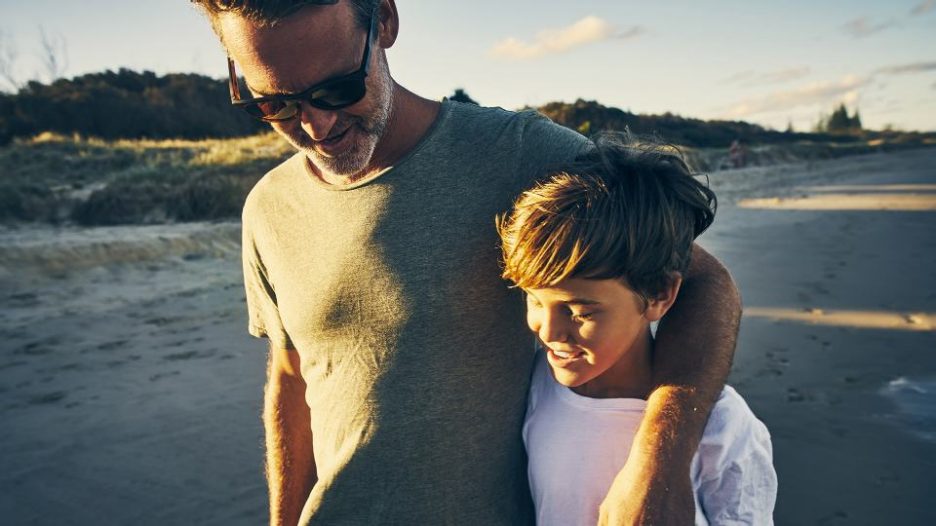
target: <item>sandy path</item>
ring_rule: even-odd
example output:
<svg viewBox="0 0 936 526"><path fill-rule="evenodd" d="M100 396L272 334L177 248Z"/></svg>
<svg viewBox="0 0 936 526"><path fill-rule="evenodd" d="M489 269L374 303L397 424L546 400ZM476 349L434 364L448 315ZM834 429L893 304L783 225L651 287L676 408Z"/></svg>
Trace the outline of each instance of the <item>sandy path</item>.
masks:
<svg viewBox="0 0 936 526"><path fill-rule="evenodd" d="M82 231L0 231L0 524L260 524L266 519L259 412L265 354L262 343L246 336L235 225L194 225ZM734 271L747 305L732 382L772 430L780 482L777 524L936 524L936 511L929 498L936 468L936 402L931 388L936 382L936 334L929 325L936 310L936 213L931 211L819 210L740 208L731 204L740 199L768 199L767 203L811 198L836 185L838 194L921 194L914 202L929 202L936 177L936 149L713 174L712 181L723 203L715 225L702 242Z"/></svg>
<svg viewBox="0 0 936 526"><path fill-rule="evenodd" d="M0 392L2 396L0 442L0 524L260 524L266 519L266 497L262 471L262 430L259 419L265 352L262 343L244 333L245 311L237 250L207 255L194 244L184 245L188 250L169 259L94 267L74 272L37 276L27 272L21 281L4 281L0 335ZM153 229L137 229L134 236L114 235L129 244ZM142 251L122 250L127 256Z"/></svg>

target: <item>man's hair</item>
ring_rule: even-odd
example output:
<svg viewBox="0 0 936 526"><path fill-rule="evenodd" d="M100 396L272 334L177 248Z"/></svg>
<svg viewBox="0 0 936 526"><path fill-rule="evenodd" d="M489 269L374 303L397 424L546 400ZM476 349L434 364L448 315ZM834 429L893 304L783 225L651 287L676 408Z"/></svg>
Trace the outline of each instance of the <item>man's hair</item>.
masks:
<svg viewBox="0 0 936 526"><path fill-rule="evenodd" d="M566 278L619 279L645 301L658 297L676 277L684 274L689 266L693 240L712 224L717 204L714 192L695 179L676 148L655 143L637 143L628 134L608 133L595 137L593 147L569 164L550 171L546 177L520 196L509 215L497 218L497 229L502 241L503 277L523 288L541 288L553 286Z"/></svg>
<svg viewBox="0 0 936 526"><path fill-rule="evenodd" d="M278 22L306 6L337 4L339 0L190 0L208 16L217 33L216 20L218 15L222 13L233 13L243 17L261 26L270 27L275 26ZM371 17L381 0L347 0L354 10L357 23L363 28L367 29Z"/></svg>

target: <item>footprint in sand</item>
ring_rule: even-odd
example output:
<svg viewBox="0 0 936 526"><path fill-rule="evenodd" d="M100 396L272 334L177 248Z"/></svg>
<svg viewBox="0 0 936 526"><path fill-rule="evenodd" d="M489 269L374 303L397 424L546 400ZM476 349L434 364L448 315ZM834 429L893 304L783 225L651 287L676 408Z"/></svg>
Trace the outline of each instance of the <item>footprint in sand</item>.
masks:
<svg viewBox="0 0 936 526"><path fill-rule="evenodd" d="M208 358L213 356L218 352L215 350L203 351L205 352L195 351L188 351L171 354L163 357L164 360L173 361L187 360L199 358Z"/></svg>
<svg viewBox="0 0 936 526"><path fill-rule="evenodd" d="M128 340L116 340L108 342L102 343L95 347L96 350L105 351L111 351L119 349L125 346L128 342Z"/></svg>
<svg viewBox="0 0 936 526"><path fill-rule="evenodd" d="M806 396L798 390L794 388L787 388L787 402L802 402L806 400Z"/></svg>
<svg viewBox="0 0 936 526"><path fill-rule="evenodd" d="M172 371L170 372L160 373L150 376L149 380L152 382L168 377L180 375L180 371Z"/></svg>
<svg viewBox="0 0 936 526"><path fill-rule="evenodd" d="M825 516L820 518L818 524L824 525L826 524L830 524L834 522L844 521L848 519L849 515L845 511L837 510L833 514Z"/></svg>
<svg viewBox="0 0 936 526"><path fill-rule="evenodd" d="M27 344L14 351L14 354L33 356L37 356L49 354L53 352L53 349L45 344L49 343L54 344L58 342L35 341Z"/></svg>
<svg viewBox="0 0 936 526"><path fill-rule="evenodd" d="M55 391L57 392L52 392L34 396L29 399L28 402L29 405L42 405L55 403L65 398L66 393L62 391Z"/></svg>

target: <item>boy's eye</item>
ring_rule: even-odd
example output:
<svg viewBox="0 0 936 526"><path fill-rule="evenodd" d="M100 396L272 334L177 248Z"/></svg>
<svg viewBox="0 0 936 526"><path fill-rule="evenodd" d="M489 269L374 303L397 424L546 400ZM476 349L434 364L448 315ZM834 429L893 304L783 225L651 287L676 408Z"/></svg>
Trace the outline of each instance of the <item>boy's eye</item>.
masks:
<svg viewBox="0 0 936 526"><path fill-rule="evenodd" d="M591 320L594 316L594 312L588 312L580 313L570 312L570 315L573 320L577 322L582 322Z"/></svg>

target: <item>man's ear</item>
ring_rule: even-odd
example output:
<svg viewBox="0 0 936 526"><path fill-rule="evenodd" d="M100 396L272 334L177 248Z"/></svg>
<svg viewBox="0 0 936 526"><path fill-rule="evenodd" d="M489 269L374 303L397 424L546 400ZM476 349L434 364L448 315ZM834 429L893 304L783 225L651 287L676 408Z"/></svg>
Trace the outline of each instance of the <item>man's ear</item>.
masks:
<svg viewBox="0 0 936 526"><path fill-rule="evenodd" d="M394 44L399 32L399 21L398 12L394 0L381 0L377 13L378 19L378 35L377 40L380 47L384 49L390 48Z"/></svg>
<svg viewBox="0 0 936 526"><path fill-rule="evenodd" d="M648 305L644 313L644 317L650 322L659 321L671 307L675 301L682 282L682 278L678 273L670 281L669 285L656 297L648 300Z"/></svg>

